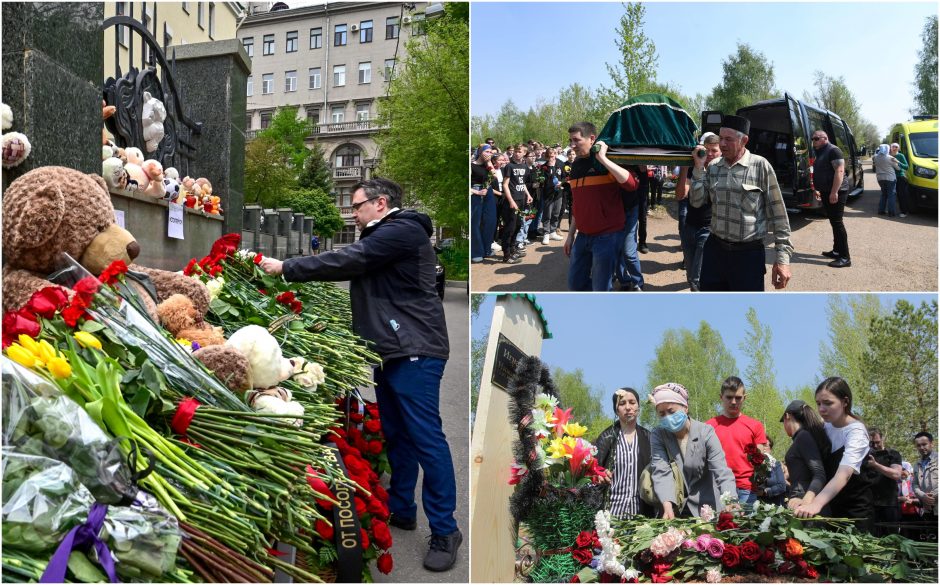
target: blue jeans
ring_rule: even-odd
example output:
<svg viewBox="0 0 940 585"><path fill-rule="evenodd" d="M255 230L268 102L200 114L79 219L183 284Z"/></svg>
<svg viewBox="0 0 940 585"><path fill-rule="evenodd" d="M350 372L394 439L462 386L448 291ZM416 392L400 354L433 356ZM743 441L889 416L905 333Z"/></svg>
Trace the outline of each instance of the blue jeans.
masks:
<svg viewBox="0 0 940 585"><path fill-rule="evenodd" d="M482 229L482 222L485 196L470 194L471 210L470 228L471 246L471 259L476 260L481 259L486 255L483 244Z"/></svg>
<svg viewBox="0 0 940 585"><path fill-rule="evenodd" d="M454 514L456 506L456 487L453 462L447 441L443 431L440 413L440 383L447 360L431 357L403 358L390 359L374 370L376 393L391 469L388 510L403 518L416 518L417 512L414 496L420 466L424 472L422 491L423 507L432 533L438 535L450 535L458 529Z"/></svg>
<svg viewBox="0 0 940 585"><path fill-rule="evenodd" d="M749 510L757 500L756 494L749 490L737 488L738 502L744 506Z"/></svg>
<svg viewBox="0 0 940 585"><path fill-rule="evenodd" d="M497 222L498 216L496 198L492 189L488 189L486 195L483 199L482 209L481 232L481 237L483 252L483 257L488 257L492 255L491 249L496 235Z"/></svg>
<svg viewBox="0 0 940 585"><path fill-rule="evenodd" d="M695 291L699 288L703 254L704 247L710 233L709 227L697 227L686 223L681 230L680 234L684 257L684 261L687 275L687 280Z"/></svg>
<svg viewBox="0 0 940 585"><path fill-rule="evenodd" d="M689 202L689 198L685 197L684 199L678 201L677 210L678 224L680 235L686 224L686 218L688 214Z"/></svg>
<svg viewBox="0 0 940 585"><path fill-rule="evenodd" d="M881 197L879 203L878 212L882 213L886 211L893 216L896 212L895 204L896 192L896 181L884 180L879 179L878 182L881 188Z"/></svg>
<svg viewBox="0 0 940 585"><path fill-rule="evenodd" d="M521 227L517 233L515 238L515 242L517 245L524 244L527 240L529 228L533 221L533 219L528 219L520 218Z"/></svg>
<svg viewBox="0 0 940 585"><path fill-rule="evenodd" d="M640 206L638 205L625 211L626 220L624 229L621 233L621 242L620 247L621 251L616 270L616 278L622 285L633 286L643 286L644 282L638 253L637 232Z"/></svg>
<svg viewBox="0 0 940 585"><path fill-rule="evenodd" d="M614 272L621 255L622 231L608 233L594 236L578 232L572 247L568 277L568 288L572 291L611 291Z"/></svg>

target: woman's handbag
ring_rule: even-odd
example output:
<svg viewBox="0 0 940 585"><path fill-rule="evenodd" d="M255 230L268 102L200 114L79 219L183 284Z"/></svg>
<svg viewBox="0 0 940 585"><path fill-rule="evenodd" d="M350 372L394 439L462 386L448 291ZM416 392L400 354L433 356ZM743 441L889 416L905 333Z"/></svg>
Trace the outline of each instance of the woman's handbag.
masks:
<svg viewBox="0 0 940 585"><path fill-rule="evenodd" d="M675 494L672 500L674 504L674 509L677 514L684 506L686 497L685 494L684 477L681 469L675 457L669 452L668 443L665 437L662 437L664 446L670 459L670 465L672 472L675 485ZM660 506L661 503L655 493L652 480L652 462L640 473L639 484L639 494L641 499L646 503L652 506ZM656 430L653 432L660 432Z"/></svg>

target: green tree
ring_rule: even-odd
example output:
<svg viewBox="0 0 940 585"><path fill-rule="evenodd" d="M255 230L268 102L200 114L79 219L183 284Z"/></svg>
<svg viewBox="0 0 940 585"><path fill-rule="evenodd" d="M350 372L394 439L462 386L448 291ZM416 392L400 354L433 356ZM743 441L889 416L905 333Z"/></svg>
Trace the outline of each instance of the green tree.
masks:
<svg viewBox="0 0 940 585"><path fill-rule="evenodd" d="M667 382L678 382L689 390L689 415L696 420L705 421L717 413L721 383L726 377L737 371L735 359L725 345L719 332L703 320L696 331L685 329L667 330L655 351L655 357L648 366L647 388L651 388ZM641 420L647 425L655 425L658 420L651 405L644 405L641 411Z"/></svg>
<svg viewBox="0 0 940 585"><path fill-rule="evenodd" d="M481 336L471 339L471 416L474 417L477 409L480 387L482 380L482 375L489 332L489 326L487 326ZM480 309L487 296L480 294L473 294L470 296L471 304L471 315L474 320L480 318Z"/></svg>
<svg viewBox="0 0 940 585"><path fill-rule="evenodd" d="M855 395L861 399L860 408L862 415L867 415L861 407L866 401L863 397L871 391L871 383L867 364L869 345L870 328L872 321L883 314L884 310L876 295L864 295L842 296L832 295L829 299L827 308L829 335L829 344L821 343L820 348L821 371L815 385L829 376L839 376L845 379Z"/></svg>
<svg viewBox="0 0 940 585"><path fill-rule="evenodd" d="M277 203L294 184L294 170L291 166L290 161L274 137L270 136L259 136L246 144L245 179L246 202L250 202L260 204L266 207L274 207Z"/></svg>
<svg viewBox="0 0 940 585"><path fill-rule="evenodd" d="M647 93L650 89L650 82L655 81L658 59L655 43L643 33L645 10L645 6L641 3L623 3L625 13L621 16L615 35L615 43L621 55L621 62L612 64L605 64L613 86L602 88L608 96L615 96L617 102L621 102L633 96Z"/></svg>
<svg viewBox="0 0 940 585"><path fill-rule="evenodd" d="M722 83L714 87L707 101L708 108L728 114L734 113L740 108L761 100L769 99L777 95L778 91L774 87L774 78L773 65L767 61L766 57L746 44L738 43L736 52L722 62L723 70Z"/></svg>
<svg viewBox="0 0 940 585"><path fill-rule="evenodd" d="M318 189L323 192L329 194L334 191L334 183L332 177L332 173L328 163L323 148L316 140L308 151L298 178L298 184L301 188L308 189Z"/></svg>
<svg viewBox="0 0 940 585"><path fill-rule="evenodd" d="M925 302L918 307L904 300L898 300L891 314L875 318L870 324L870 349L866 354L867 369L875 390L860 397L868 424L882 428L894 441L894 447L909 457L915 456L911 441L916 432L927 431L937 435L937 415L938 393L937 360L938 354L937 301Z"/></svg>
<svg viewBox="0 0 940 585"><path fill-rule="evenodd" d="M927 115L937 115L938 111L938 16L935 14L927 18L922 34L923 47L919 53L919 60L915 66L914 96L914 104L910 111L912 115L922 114Z"/></svg>
<svg viewBox="0 0 940 585"><path fill-rule="evenodd" d="M467 159L466 140L469 123L469 14L467 6L449 2L442 17L425 22L426 34L413 36L407 43L407 55L399 65L390 85L388 98L380 103L380 118L388 128L375 137L383 152L379 173L401 184L413 203L417 202L429 213L438 225L449 228L457 235L465 235L469 221L466 192L467 180Z"/></svg>
<svg viewBox="0 0 940 585"><path fill-rule="evenodd" d="M290 207L296 212L300 212L314 218L313 233L321 237L332 237L345 226L345 222L336 206L332 196L318 188L297 188L285 193L283 197L278 200L277 207Z"/></svg>
<svg viewBox="0 0 940 585"><path fill-rule="evenodd" d="M284 155L289 161L296 180L303 168L304 162L309 155L309 151L306 146L306 139L312 132L312 124L307 118L297 118L298 108L293 106L285 106L278 109L272 119L269 127L259 133L259 136L266 137L270 136L276 140Z"/></svg>
<svg viewBox="0 0 940 585"><path fill-rule="evenodd" d="M856 132L862 119L859 110L859 103L846 84L843 76L835 77L827 75L822 71L816 70L814 74L814 93L804 92L804 101L813 102L821 108L830 110L846 121L851 129Z"/></svg>
<svg viewBox="0 0 940 585"><path fill-rule="evenodd" d="M764 423L767 434L774 438L774 455L779 458L786 452L789 442L781 426L776 423L785 408L777 386L772 346L772 332L769 326L761 325L756 310L752 307L747 311L746 318L749 328L739 347L749 360L743 376L747 392L745 411L747 415Z"/></svg>
<svg viewBox="0 0 940 585"><path fill-rule="evenodd" d="M572 408L572 419L589 429L584 436L592 440L605 428L609 425L611 421L596 394L589 384L584 379L584 371L579 368L570 373L556 366L552 371L553 381L558 391L560 404L563 409Z"/></svg>

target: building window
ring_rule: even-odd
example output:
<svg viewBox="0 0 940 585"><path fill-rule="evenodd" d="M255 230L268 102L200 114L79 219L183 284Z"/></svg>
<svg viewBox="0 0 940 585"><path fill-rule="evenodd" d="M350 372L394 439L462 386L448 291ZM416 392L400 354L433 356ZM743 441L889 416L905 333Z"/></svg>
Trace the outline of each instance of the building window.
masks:
<svg viewBox="0 0 940 585"><path fill-rule="evenodd" d="M347 25L345 24L341 24L339 25L335 25L334 30L334 46L345 46L347 43L347 35L346 37Z"/></svg>
<svg viewBox="0 0 940 585"><path fill-rule="evenodd" d="M318 49L322 47L322 28L318 27L319 28L310 28L310 49Z"/></svg>
<svg viewBox="0 0 940 585"><path fill-rule="evenodd" d="M204 22L204 17L203 2L197 2L197 24L201 29L205 29Z"/></svg>
<svg viewBox="0 0 940 585"><path fill-rule="evenodd" d="M425 35L425 23L426 25L425 16L422 12L413 16L412 25L412 35Z"/></svg>
<svg viewBox="0 0 940 585"><path fill-rule="evenodd" d="M285 51L288 53L295 52L298 50L298 31L292 31L286 33L286 47Z"/></svg>
<svg viewBox="0 0 940 585"><path fill-rule="evenodd" d="M118 43L122 46L127 47L127 28L121 24L115 28L117 28ZM115 5L115 14L118 16L123 16L127 14L127 2L117 2Z"/></svg>
<svg viewBox="0 0 940 585"><path fill-rule="evenodd" d="M344 122L345 114L345 107L342 105L335 105L331 107L331 123L340 123Z"/></svg>
<svg viewBox="0 0 940 585"><path fill-rule="evenodd" d="M164 29L163 40L164 48L171 46L173 38L172 30L166 22L164 22Z"/></svg>
<svg viewBox="0 0 940 585"><path fill-rule="evenodd" d="M208 6L208 33L210 39L214 39L215 31L215 3L210 2Z"/></svg>
<svg viewBox="0 0 940 585"><path fill-rule="evenodd" d="M262 95L267 95L273 93L273 74L263 74L262 79Z"/></svg>
<svg viewBox="0 0 940 585"><path fill-rule="evenodd" d="M260 129L267 129L270 125L272 117L272 112L262 112L260 115Z"/></svg>
<svg viewBox="0 0 940 585"><path fill-rule="evenodd" d="M297 73L295 69L291 71L285 71L285 92L292 92L296 91L297 87Z"/></svg>
<svg viewBox="0 0 940 585"><path fill-rule="evenodd" d="M367 102L362 104L356 104L356 121L368 121L370 118L370 106Z"/></svg>
<svg viewBox="0 0 940 585"><path fill-rule="evenodd" d="M373 34L373 23L372 19L367 21L362 21L360 24L360 43L368 43L372 42Z"/></svg>
<svg viewBox="0 0 940 585"><path fill-rule="evenodd" d="M395 16L396 17L388 17L386 20L386 39L395 39L399 37L399 17Z"/></svg>
<svg viewBox="0 0 940 585"><path fill-rule="evenodd" d="M348 144L343 146L336 152L335 159L335 167L356 167L361 166L361 151L358 147Z"/></svg>
<svg viewBox="0 0 940 585"><path fill-rule="evenodd" d="M395 59L386 59L384 65L384 75L386 80L390 81L394 75Z"/></svg>
<svg viewBox="0 0 940 585"><path fill-rule="evenodd" d="M317 126L319 125L319 121L320 111L317 109L308 109L306 112L306 117L311 126L313 132L317 132Z"/></svg>
<svg viewBox="0 0 940 585"><path fill-rule="evenodd" d="M334 87L345 86L345 65L338 65L333 67L333 79Z"/></svg>
<svg viewBox="0 0 940 585"><path fill-rule="evenodd" d="M188 6L189 2L181 2L181 6L183 11L187 14L189 14L190 13L189 8Z"/></svg>
<svg viewBox="0 0 940 585"><path fill-rule="evenodd" d="M364 63L359 63L358 76L358 80L359 84L366 84L371 83L371 62Z"/></svg>
<svg viewBox="0 0 940 585"><path fill-rule="evenodd" d="M271 34L269 35L264 35L263 40L263 55L273 55L275 51L275 35Z"/></svg>
<svg viewBox="0 0 940 585"><path fill-rule="evenodd" d="M253 58L253 37L247 37L243 39L243 46L249 58Z"/></svg>
<svg viewBox="0 0 940 585"><path fill-rule="evenodd" d="M309 89L317 89L321 88L321 68L309 68Z"/></svg>
<svg viewBox="0 0 940 585"><path fill-rule="evenodd" d="M252 76L248 76L246 85L247 89L247 96L250 97L253 95L253 78Z"/></svg>
<svg viewBox="0 0 940 585"><path fill-rule="evenodd" d="M355 225L349 225L344 227L341 231L337 232L334 237L335 243L339 245L346 245L355 243L355 239L356 229ZM346 206L351 205L351 198Z"/></svg>

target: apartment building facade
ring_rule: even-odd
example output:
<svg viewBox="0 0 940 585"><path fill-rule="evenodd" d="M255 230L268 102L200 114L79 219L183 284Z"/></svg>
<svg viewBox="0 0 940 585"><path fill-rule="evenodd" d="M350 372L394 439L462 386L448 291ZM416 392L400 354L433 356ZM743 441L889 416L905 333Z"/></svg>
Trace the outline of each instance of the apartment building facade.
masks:
<svg viewBox="0 0 940 585"><path fill-rule="evenodd" d="M310 120L313 130L307 141L309 145L319 142L331 167L335 188L336 203L347 225L334 239L334 244L343 245L355 241L356 229L352 219L351 188L359 181L370 177L381 156L373 136L381 129L375 120L379 101L387 95L388 83L411 35L421 34L427 3L337 2L291 9L278 2L269 9L261 3L253 3L237 34L253 64L247 87L247 130L249 139L268 126L277 109L284 106L298 107L298 116Z"/></svg>

